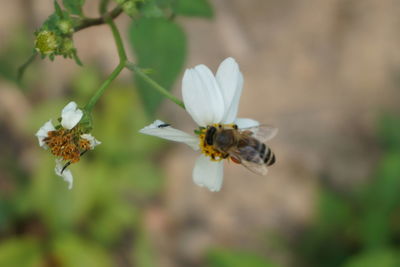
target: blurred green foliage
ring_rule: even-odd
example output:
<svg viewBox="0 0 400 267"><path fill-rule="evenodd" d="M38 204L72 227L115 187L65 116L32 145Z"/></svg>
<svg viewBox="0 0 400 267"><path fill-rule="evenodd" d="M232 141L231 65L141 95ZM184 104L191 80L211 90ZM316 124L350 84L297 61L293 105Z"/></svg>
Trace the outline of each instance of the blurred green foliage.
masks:
<svg viewBox="0 0 400 267"><path fill-rule="evenodd" d="M400 177L400 119L394 116L384 115L380 121L378 127L378 137L382 148L381 155L372 178L362 187L349 192L341 192L325 186L321 188L318 204L318 216L313 226L302 234L296 243L295 249L304 266L319 266L330 267L343 266L347 267L370 266L391 267L400 266Z"/></svg>
<svg viewBox="0 0 400 267"><path fill-rule="evenodd" d="M7 157L2 157L2 167L8 166L6 176L11 178L7 181L12 189L0 193L0 235L2 239L0 247L0 266L60 266L115 266L120 257L130 265L145 266L153 266L151 253L141 219L144 204L157 197L163 185L163 178L156 161L152 159L155 152L160 150L161 140L138 134L138 130L148 122L135 92L130 85L113 84L99 104L93 119L96 126L92 134L103 142L95 151L86 153L79 163L69 166L74 175L74 189L68 190L65 182L54 173L54 157L37 147L34 152L35 165L31 173L21 172L20 166L11 167L14 163L18 163L18 156L9 145L2 143L5 152L9 150ZM34 139L33 133L50 117L57 119L61 108L68 100L45 101L35 107L26 130L27 135ZM100 81L101 76L94 69L86 68L72 82L73 87L71 99L85 99Z"/></svg>
<svg viewBox="0 0 400 267"><path fill-rule="evenodd" d="M266 259L254 253L242 251L238 251L223 249L214 249L209 252L207 257L208 267L244 267L242 266L251 267L276 267L279 266L272 263Z"/></svg>

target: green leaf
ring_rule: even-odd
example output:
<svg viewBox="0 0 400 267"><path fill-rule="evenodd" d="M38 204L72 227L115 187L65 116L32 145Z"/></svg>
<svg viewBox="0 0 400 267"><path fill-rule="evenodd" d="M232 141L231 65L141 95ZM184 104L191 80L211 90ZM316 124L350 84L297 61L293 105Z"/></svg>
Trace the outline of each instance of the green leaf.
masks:
<svg viewBox="0 0 400 267"><path fill-rule="evenodd" d="M173 22L162 18L143 18L132 24L129 31L131 44L136 55L138 65L143 68L150 68L154 71L150 76L167 90L171 90L172 86L182 69L184 63L186 52L186 38L184 33L180 26ZM163 98L163 96L153 88L145 81L135 75L135 79L139 93L147 113L153 117Z"/></svg>
<svg viewBox="0 0 400 267"><path fill-rule="evenodd" d="M365 252L359 255L352 257L343 267L378 267L376 266L383 267L395 267L400 266L400 259L398 251L388 250L380 250L382 251L377 251Z"/></svg>
<svg viewBox="0 0 400 267"><path fill-rule="evenodd" d="M242 266L251 267L274 267L279 266L255 254L249 252L237 251L232 251L224 249L217 249L209 252L207 256L207 260L208 264L207 266L212 267L244 267Z"/></svg>
<svg viewBox="0 0 400 267"><path fill-rule="evenodd" d="M72 14L77 15L82 15L82 7L84 4L85 0L63 0L63 4L66 9Z"/></svg>
<svg viewBox="0 0 400 267"><path fill-rule="evenodd" d="M55 13L59 18L63 18L63 12L60 6L57 1L58 0L55 0L54 3Z"/></svg>
<svg viewBox="0 0 400 267"><path fill-rule="evenodd" d="M214 16L212 7L208 1L209 0L177 0L173 9L176 14L186 16L197 17L201 17L210 18Z"/></svg>
<svg viewBox="0 0 400 267"><path fill-rule="evenodd" d="M145 17L163 17L164 15L163 10L153 1L146 1L140 8L140 13Z"/></svg>

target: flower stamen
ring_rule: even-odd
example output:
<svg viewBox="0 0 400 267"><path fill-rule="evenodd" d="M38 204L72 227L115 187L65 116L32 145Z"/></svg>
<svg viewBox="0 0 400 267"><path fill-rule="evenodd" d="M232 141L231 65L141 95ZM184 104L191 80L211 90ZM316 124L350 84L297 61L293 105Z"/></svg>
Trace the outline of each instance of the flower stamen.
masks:
<svg viewBox="0 0 400 267"><path fill-rule="evenodd" d="M75 163L79 161L82 152L91 149L90 141L83 138L81 138L79 130L76 130L76 128L69 130L61 128L61 129L48 132L48 136L45 138L43 140L50 149L52 154L56 156L61 158L66 161L70 161L71 163Z"/></svg>

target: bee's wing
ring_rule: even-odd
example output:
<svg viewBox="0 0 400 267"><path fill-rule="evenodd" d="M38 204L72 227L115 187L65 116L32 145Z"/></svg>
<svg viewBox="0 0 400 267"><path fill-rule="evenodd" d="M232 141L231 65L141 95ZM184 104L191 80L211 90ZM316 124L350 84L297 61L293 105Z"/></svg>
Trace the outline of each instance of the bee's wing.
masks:
<svg viewBox="0 0 400 267"><path fill-rule="evenodd" d="M265 176L267 174L268 170L265 164L259 164L247 161L242 161L241 164L249 170L256 174Z"/></svg>
<svg viewBox="0 0 400 267"><path fill-rule="evenodd" d="M259 140L261 142L265 142L271 139L277 135L278 130L277 128L270 125L263 124L258 126L246 128L241 128L240 131L243 132L249 131L251 134L250 136L255 138Z"/></svg>
<svg viewBox="0 0 400 267"><path fill-rule="evenodd" d="M233 157L249 170L259 175L266 175L268 171L266 165L265 165L263 160L259 155L258 151L257 151L253 148L249 146L247 146L245 151L240 151L236 148L229 151L230 156ZM250 153L251 155L252 161L250 161L246 160L246 155L247 157Z"/></svg>

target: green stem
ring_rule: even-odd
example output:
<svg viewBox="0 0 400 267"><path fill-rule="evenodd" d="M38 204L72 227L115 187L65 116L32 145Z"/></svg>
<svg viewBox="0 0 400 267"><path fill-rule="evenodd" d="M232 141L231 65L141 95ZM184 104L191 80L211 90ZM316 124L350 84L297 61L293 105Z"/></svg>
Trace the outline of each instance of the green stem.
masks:
<svg viewBox="0 0 400 267"><path fill-rule="evenodd" d="M107 13L103 14L101 17L95 18L86 18L81 21L74 29L74 32L76 32L89 27L99 25L106 23L108 18L114 19L120 15L123 11L122 7L118 6L117 7Z"/></svg>
<svg viewBox="0 0 400 267"><path fill-rule="evenodd" d="M109 25L111 28L113 35L117 48L120 61L120 64L125 64L127 60L127 56L125 50L120 33L115 24L111 18L107 18L106 20Z"/></svg>
<svg viewBox="0 0 400 267"><path fill-rule="evenodd" d="M85 107L85 110L89 113L91 112L94 106L103 94L110 84L120 73L125 67L126 61L127 61L127 57L125 51L120 34L114 22L109 18L106 19L110 27L116 44L120 61L118 65L110 75L103 83L100 87L95 93L89 101Z"/></svg>
<svg viewBox="0 0 400 267"><path fill-rule="evenodd" d="M134 72L149 84L160 93L178 105L184 109L185 109L184 103L179 99L173 95L167 90L152 79L147 75L137 66L134 63L130 62L126 62L126 68Z"/></svg>
<svg viewBox="0 0 400 267"><path fill-rule="evenodd" d="M124 68L124 64L119 64L110 75L103 83L100 87L91 98L85 107L85 110L89 113L91 112L94 106L103 94L112 81L117 77Z"/></svg>
<svg viewBox="0 0 400 267"><path fill-rule="evenodd" d="M25 63L18 68L17 78L17 82L19 83L21 82L26 69L34 60L36 58L37 54L36 50L34 50L34 52L32 54Z"/></svg>

